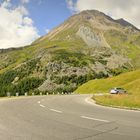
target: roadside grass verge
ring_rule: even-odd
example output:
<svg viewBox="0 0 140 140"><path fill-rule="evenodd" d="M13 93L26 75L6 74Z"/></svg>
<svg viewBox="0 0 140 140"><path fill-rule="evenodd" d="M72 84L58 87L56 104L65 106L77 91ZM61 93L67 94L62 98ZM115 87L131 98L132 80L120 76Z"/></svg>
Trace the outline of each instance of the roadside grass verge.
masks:
<svg viewBox="0 0 140 140"><path fill-rule="evenodd" d="M140 109L140 96L138 95L105 95L101 96L95 96L91 97L97 102L95 103L106 106L111 106L121 108L136 109Z"/></svg>
<svg viewBox="0 0 140 140"><path fill-rule="evenodd" d="M103 93L107 93L114 87L121 87L126 89L129 93L134 94L140 94L140 70L136 70L136 71L129 72L122 74L118 76L112 77L105 79L100 79L92 80L84 84L78 88L75 92L76 93L84 94Z"/></svg>
<svg viewBox="0 0 140 140"><path fill-rule="evenodd" d="M103 96L93 96L93 98L96 102L97 104L101 104L101 105L119 107L132 109L139 108L140 110L140 70L136 70L136 71L129 72L122 74L118 76L113 77L105 79L100 79L92 80L84 84L78 88L75 92L75 93L86 94L103 93L109 93L110 89L114 87L121 87L127 90L128 94L122 95L109 95L104 94Z"/></svg>

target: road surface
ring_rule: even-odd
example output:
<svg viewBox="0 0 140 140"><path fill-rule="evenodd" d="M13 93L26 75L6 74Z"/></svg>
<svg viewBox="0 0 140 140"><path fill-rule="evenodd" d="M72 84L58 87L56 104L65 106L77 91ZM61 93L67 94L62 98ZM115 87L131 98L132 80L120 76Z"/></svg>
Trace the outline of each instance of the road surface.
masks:
<svg viewBox="0 0 140 140"><path fill-rule="evenodd" d="M55 95L53 96L44 96L30 97L11 99L0 99L0 140L140 140L140 112L136 111L128 111L122 110L103 107L88 103L85 99L90 95Z"/></svg>

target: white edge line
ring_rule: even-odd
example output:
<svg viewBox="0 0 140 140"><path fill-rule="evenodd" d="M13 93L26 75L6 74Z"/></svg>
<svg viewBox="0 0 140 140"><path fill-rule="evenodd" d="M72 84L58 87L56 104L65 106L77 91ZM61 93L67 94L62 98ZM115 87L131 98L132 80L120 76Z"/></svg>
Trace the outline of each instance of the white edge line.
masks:
<svg viewBox="0 0 140 140"><path fill-rule="evenodd" d="M40 107L46 108L45 107L45 106L41 104L40 103Z"/></svg>
<svg viewBox="0 0 140 140"><path fill-rule="evenodd" d="M98 106L94 100L91 101L91 98L93 97L87 97L85 100L86 103L93 105L97 105ZM90 100L90 101L89 102L89 100Z"/></svg>
<svg viewBox="0 0 140 140"><path fill-rule="evenodd" d="M130 112L136 112L140 113L140 111L138 110L133 110L122 108L116 108L112 106L105 106L96 104L96 101L90 98L93 98L91 97L87 97L85 100L86 103L99 107L113 110L116 110Z"/></svg>
<svg viewBox="0 0 140 140"><path fill-rule="evenodd" d="M40 104L40 101L36 102L39 104Z"/></svg>
<svg viewBox="0 0 140 140"><path fill-rule="evenodd" d="M104 122L108 123L109 121L108 120L104 120L95 118L84 116L82 116L80 117L85 119L97 121Z"/></svg>
<svg viewBox="0 0 140 140"><path fill-rule="evenodd" d="M63 112L58 110L52 109L49 110L59 113L61 113Z"/></svg>

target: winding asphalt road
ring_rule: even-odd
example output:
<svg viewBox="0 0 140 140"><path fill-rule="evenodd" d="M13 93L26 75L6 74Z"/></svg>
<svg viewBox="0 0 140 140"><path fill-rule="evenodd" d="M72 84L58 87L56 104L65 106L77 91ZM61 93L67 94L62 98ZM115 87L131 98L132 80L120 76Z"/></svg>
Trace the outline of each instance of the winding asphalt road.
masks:
<svg viewBox="0 0 140 140"><path fill-rule="evenodd" d="M11 99L0 99L0 140L140 140L140 112L136 111L129 111L109 108L98 106L87 102L87 98L90 95L56 95L52 96L44 96L30 97Z"/></svg>

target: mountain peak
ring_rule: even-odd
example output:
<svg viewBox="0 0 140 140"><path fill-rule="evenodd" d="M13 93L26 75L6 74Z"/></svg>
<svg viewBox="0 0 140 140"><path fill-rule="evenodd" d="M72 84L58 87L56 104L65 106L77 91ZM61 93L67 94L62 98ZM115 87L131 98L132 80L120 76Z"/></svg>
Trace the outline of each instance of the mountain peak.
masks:
<svg viewBox="0 0 140 140"><path fill-rule="evenodd" d="M122 18L115 20L122 25L125 26L130 26L131 25L132 27L132 24L131 24L124 19Z"/></svg>
<svg viewBox="0 0 140 140"><path fill-rule="evenodd" d="M110 30L115 30L121 32L126 32L130 34L133 33L139 33L139 29L138 29L134 26L125 20L124 19L120 19L116 20L105 14L104 13L97 10L86 10L74 15L67 20L59 26L55 28L46 35L37 40L35 43L48 39L49 40L75 40L76 37L79 30L82 29L84 33L88 31L85 30L92 31L88 33L94 32L94 35L99 36L102 38L103 38L103 33ZM81 28L81 27L85 27L86 28Z"/></svg>
<svg viewBox="0 0 140 140"><path fill-rule="evenodd" d="M85 10L81 12L80 11L79 15L85 16L86 19L99 19L103 21L103 20L106 21L106 20L119 24L124 27L131 27L136 30L140 31L139 29L132 24L125 20L126 19L121 18L116 20L111 17L108 15L100 11L96 10Z"/></svg>
<svg viewBox="0 0 140 140"><path fill-rule="evenodd" d="M99 17L102 18L100 17L105 18L106 18L110 20L114 20L112 18L100 11L96 10L85 10L81 12L80 11L79 15L85 15L90 16L95 18Z"/></svg>

